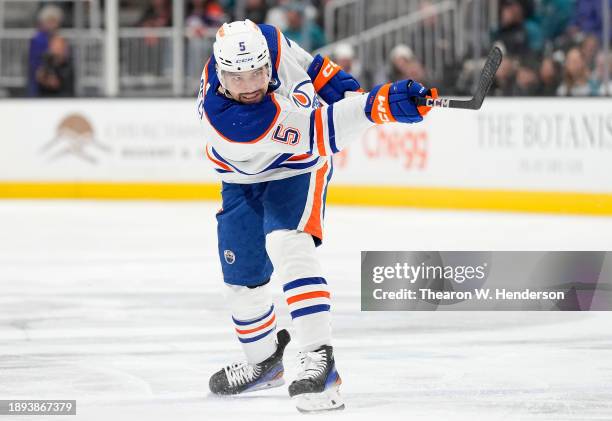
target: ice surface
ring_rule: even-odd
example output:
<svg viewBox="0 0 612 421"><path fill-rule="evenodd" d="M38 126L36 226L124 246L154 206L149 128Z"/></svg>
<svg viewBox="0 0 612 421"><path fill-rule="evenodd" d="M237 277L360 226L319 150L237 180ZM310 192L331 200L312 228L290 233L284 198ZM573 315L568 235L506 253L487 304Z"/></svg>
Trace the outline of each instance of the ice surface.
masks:
<svg viewBox="0 0 612 421"><path fill-rule="evenodd" d="M302 419L282 388L228 399L208 396L208 375L241 355L222 298L223 288L216 252L215 212L219 205L209 203L0 201L0 399L77 399L78 417L64 417L70 420L239 420ZM337 364L344 381L342 389L348 410L322 416L318 419L382 420L612 420L612 313L359 312L359 250L612 250L612 218L600 218L518 214L345 208L329 206L325 242L319 253L333 294L333 321ZM275 295L280 326L289 327L289 319L280 294ZM286 379L292 379L294 347L290 344L286 357ZM16 420L41 419L23 416Z"/></svg>

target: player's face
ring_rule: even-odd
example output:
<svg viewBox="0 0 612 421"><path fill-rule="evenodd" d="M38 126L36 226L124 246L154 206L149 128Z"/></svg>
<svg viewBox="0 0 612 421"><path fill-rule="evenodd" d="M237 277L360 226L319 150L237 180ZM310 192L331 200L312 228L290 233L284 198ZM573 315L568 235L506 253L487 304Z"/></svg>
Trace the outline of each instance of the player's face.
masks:
<svg viewBox="0 0 612 421"><path fill-rule="evenodd" d="M247 104L257 103L263 100L268 88L268 65L254 70L242 72L224 72L224 78L226 87L233 99L240 102Z"/></svg>

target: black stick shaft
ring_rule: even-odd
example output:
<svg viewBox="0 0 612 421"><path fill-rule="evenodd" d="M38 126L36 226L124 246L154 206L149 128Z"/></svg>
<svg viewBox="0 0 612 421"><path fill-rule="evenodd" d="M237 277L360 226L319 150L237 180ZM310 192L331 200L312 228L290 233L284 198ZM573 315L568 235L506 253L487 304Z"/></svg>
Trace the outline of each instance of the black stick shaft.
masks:
<svg viewBox="0 0 612 421"><path fill-rule="evenodd" d="M449 108L454 108L476 110L480 109L485 97L489 90L492 84L497 70L502 60L502 53L500 47L494 46L489 53L479 79L477 90L474 95L470 100L457 100L445 98L439 98L435 99L429 98L415 98L416 105L421 106Z"/></svg>

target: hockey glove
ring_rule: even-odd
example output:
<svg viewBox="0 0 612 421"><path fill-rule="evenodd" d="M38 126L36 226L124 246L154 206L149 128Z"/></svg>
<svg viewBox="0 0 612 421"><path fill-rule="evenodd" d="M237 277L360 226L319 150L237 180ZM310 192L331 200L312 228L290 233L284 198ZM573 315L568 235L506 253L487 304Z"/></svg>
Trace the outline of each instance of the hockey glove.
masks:
<svg viewBox="0 0 612 421"><path fill-rule="evenodd" d="M356 79L327 57L323 57L317 54L309 67L307 72L313 82L314 88L318 95L328 104L332 104L344 98L345 92L354 91L361 91L359 82Z"/></svg>
<svg viewBox="0 0 612 421"><path fill-rule="evenodd" d="M370 120L378 124L390 122L414 123L422 121L423 117L430 111L431 107L421 106L417 107L414 101L414 97L421 97L438 98L437 89L428 90L417 82L410 80L404 80L398 82L381 85L376 86L369 94L366 103L365 113Z"/></svg>

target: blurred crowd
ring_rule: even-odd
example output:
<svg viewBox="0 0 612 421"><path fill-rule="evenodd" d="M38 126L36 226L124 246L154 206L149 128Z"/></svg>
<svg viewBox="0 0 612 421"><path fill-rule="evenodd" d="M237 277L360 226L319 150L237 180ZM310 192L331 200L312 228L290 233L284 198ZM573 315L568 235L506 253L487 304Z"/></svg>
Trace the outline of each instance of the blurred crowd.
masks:
<svg viewBox="0 0 612 421"><path fill-rule="evenodd" d="M49 97L70 97L75 95L75 82L74 67L71 56L68 42L58 32L64 17L62 9L56 5L47 5L40 10L38 14L39 29L31 40L28 57L28 67L27 92L28 96Z"/></svg>
<svg viewBox="0 0 612 421"><path fill-rule="evenodd" d="M457 75L450 68L444 81L428 81L426 71L407 45L397 46L391 51L390 60L397 75L391 74L393 78L420 78L433 86L440 86L447 95L469 95L482 67L487 50L492 43L502 47L504 57L489 95L504 96L589 96L612 95L612 82L604 86L606 66L604 61L608 61L608 81L612 80L612 55L606 56L602 48L603 23L602 18L602 0L498 0L499 4L498 27L493 29L487 42L483 43L483 50L475 54L481 59L473 60L474 52L469 50L465 57L456 67ZM612 28L607 37L612 41ZM612 0L608 1L612 10Z"/></svg>
<svg viewBox="0 0 612 421"><path fill-rule="evenodd" d="M612 86L604 87L605 71L612 69L612 56L605 57L602 48L602 0L491 0L499 2L499 27L494 29L478 54L468 51L464 60L455 64L445 75L444 81L432 79L422 61L408 45L398 44L390 51L388 66L380 70L380 74L365 74L354 46L342 43L336 44L332 52L333 59L360 80L365 87L388 80L415 79L429 86L443 87L446 95L465 95L472 91L473 82L482 65L482 60L473 60L477 56L483 57L492 43L499 43L506 52L491 93L501 96L590 96L612 94ZM186 0L185 20L184 24L187 36L186 53L186 73L197 75L201 70L201 57L211 54L215 31L224 22L243 16L257 23L270 23L280 28L287 36L311 52L327 44L323 27L325 0L300 1L292 0L247 0L236 4L236 0ZM37 13L38 31L30 41L27 92L28 96L57 97L74 95L75 74L71 48L59 30L71 14L70 2L42 3ZM126 26L154 28L170 27L173 23L171 0L121 0L122 8L137 3L141 9ZM158 41L154 35L146 38L146 44L155 47Z"/></svg>
<svg viewBox="0 0 612 421"><path fill-rule="evenodd" d="M211 54L215 32L222 23L236 19L236 13L257 23L270 23L280 28L286 36L311 51L324 46L327 42L321 24L323 1L313 0L308 2L292 0L247 0L236 5L236 0L185 0L185 19L184 23L187 39L186 49L187 53L186 70L189 76L199 76L202 66L201 58ZM74 2L47 2L40 5L37 14L37 32L31 40L28 57L28 65L27 96L60 97L73 96L75 92L74 86L75 82L73 56L69 43L61 34L60 28L73 26L73 22L65 22L74 18ZM173 25L172 0L121 0L121 25L131 27L154 28L165 28ZM158 49L160 40L155 34L151 33L145 37L145 44L152 49ZM162 72L166 72L171 64L171 54L161 54L159 66ZM135 17L133 11L135 7L140 7L140 12Z"/></svg>
<svg viewBox="0 0 612 421"><path fill-rule="evenodd" d="M493 92L497 95L508 96L516 95L523 96L586 96L603 95L606 91L604 69L605 59L609 62L608 71L612 68L612 56L606 57L601 47L603 39L602 0L502 0L500 4L499 28L492 33L492 40L501 43L507 52L497 75ZM612 30L607 35L612 42ZM606 93L612 93L609 85Z"/></svg>
<svg viewBox="0 0 612 421"><path fill-rule="evenodd" d="M326 45L326 40L319 18L323 14L319 12L323 4L318 1L307 2L292 0L247 0L239 7L235 4L235 0L187 0L185 27L190 38L203 38L215 32L222 23L237 19L237 13L243 18L249 19L257 23L268 23L277 26L289 37L311 51ZM163 27L172 25L172 5L170 0L150 0L150 4L138 22L138 26L153 27ZM306 19L314 16L315 20Z"/></svg>

